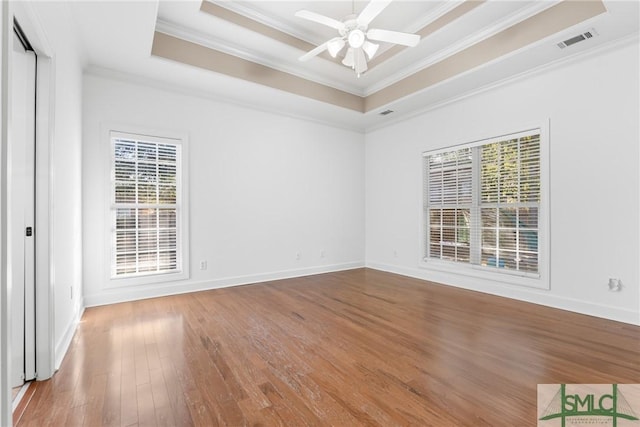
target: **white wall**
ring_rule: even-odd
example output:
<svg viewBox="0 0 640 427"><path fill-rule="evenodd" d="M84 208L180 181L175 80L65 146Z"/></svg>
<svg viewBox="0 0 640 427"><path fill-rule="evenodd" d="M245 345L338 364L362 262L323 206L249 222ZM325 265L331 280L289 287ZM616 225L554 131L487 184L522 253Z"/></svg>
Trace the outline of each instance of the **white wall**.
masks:
<svg viewBox="0 0 640 427"><path fill-rule="evenodd" d="M368 134L366 138L366 257L368 266L439 282L632 323L639 323L639 198L640 194L639 163L639 87L638 44L637 39L598 52L432 110L411 119ZM550 119L550 197L551 245L550 290L537 290L438 272L419 267L422 200L422 152L479 139L495 128L539 122ZM619 277L625 286L621 293L607 291L608 277Z"/></svg>
<svg viewBox="0 0 640 427"><path fill-rule="evenodd" d="M33 2L31 5L51 51L54 77L52 92L54 101L53 108L53 136L50 143L50 205L51 227L50 258L53 288L55 364L59 366L72 337L82 309L82 247L81 192L82 83L83 56L73 29L75 25L66 4L58 2Z"/></svg>
<svg viewBox="0 0 640 427"><path fill-rule="evenodd" d="M84 263L84 298L87 306L159 295L364 266L364 136L358 133L287 117L94 75L84 75L83 181ZM109 288L108 242L105 238L109 193L109 142L102 131L110 122L153 129L187 133L189 137L188 169L190 185L190 279L181 282L116 288ZM207 260L208 270L199 270L199 263ZM296 260L297 251L302 255Z"/></svg>

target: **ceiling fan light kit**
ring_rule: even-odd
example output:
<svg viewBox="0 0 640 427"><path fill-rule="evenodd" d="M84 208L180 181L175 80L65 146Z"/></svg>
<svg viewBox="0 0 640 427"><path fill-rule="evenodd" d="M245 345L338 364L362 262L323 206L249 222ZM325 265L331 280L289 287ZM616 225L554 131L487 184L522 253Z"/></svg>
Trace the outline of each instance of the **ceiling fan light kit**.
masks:
<svg viewBox="0 0 640 427"><path fill-rule="evenodd" d="M336 58L338 53L342 50L345 45L345 43L344 39L340 38L335 38L331 40L330 40L327 45L327 49L330 55L334 58Z"/></svg>
<svg viewBox="0 0 640 427"><path fill-rule="evenodd" d="M337 30L340 35L324 43L300 57L299 61L306 61L326 50L335 59L347 44L348 46L342 64L353 69L358 77L368 69L367 60L371 60L378 50L379 44L370 42L370 40L398 44L410 47L416 46L420 40L420 36L418 35L378 29L367 29L370 22L381 13L392 0L371 0L359 15L349 15L342 22L307 10L301 10L296 12L295 16L328 26Z"/></svg>
<svg viewBox="0 0 640 427"><path fill-rule="evenodd" d="M365 40L365 36L363 32L362 31L358 29L353 29L355 30L350 31L348 35L348 40L350 47L355 48L359 48L363 45Z"/></svg>
<svg viewBox="0 0 640 427"><path fill-rule="evenodd" d="M363 45L363 49L367 55L368 59L371 60L377 51L379 47L379 44L372 43L368 41L365 41Z"/></svg>

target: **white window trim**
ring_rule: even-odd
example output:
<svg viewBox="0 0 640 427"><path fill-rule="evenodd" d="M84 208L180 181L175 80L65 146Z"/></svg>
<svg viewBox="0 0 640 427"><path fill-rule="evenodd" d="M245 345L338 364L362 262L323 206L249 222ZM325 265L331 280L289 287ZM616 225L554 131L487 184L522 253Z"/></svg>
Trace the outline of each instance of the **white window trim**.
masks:
<svg viewBox="0 0 640 427"><path fill-rule="evenodd" d="M188 133L182 132L156 129L124 124L106 124L102 125L103 145L108 153L104 157L106 162L105 167L105 228L104 232L105 248L104 252L105 272L105 289L137 286L187 280L190 276L190 261L189 200L189 176L188 169L189 149ZM170 140L181 145L181 165L178 183L181 194L181 213L178 218L179 224L177 232L177 244L180 248L181 270L173 272L162 272L135 276L131 275L122 277L112 276L112 222L111 218L112 204L112 166L113 160L112 135L139 135L145 139L153 141L164 140Z"/></svg>
<svg viewBox="0 0 640 427"><path fill-rule="evenodd" d="M420 214L419 255L418 266L424 269L470 277L512 285L548 290L550 289L550 207L549 174L550 161L549 156L549 119L537 123L497 130L489 133L486 137L470 139L465 142L457 143L435 149L424 151L420 160L423 173L422 177ZM500 270L495 268L444 260L427 258L425 253L426 219L425 210L424 171L423 160L425 156L450 151L461 148L476 146L503 140L505 136L512 136L528 132L538 128L540 132L540 170L541 198L539 210L539 271L535 274L516 271Z"/></svg>

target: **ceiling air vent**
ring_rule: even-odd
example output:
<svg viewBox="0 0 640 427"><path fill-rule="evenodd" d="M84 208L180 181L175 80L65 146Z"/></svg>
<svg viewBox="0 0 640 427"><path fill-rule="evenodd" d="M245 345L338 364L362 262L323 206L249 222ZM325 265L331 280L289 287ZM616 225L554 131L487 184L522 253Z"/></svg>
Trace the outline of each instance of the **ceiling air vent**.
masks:
<svg viewBox="0 0 640 427"><path fill-rule="evenodd" d="M590 30L585 32L579 35L572 37L557 44L558 47L562 49L577 43L594 37L598 35L595 29Z"/></svg>
<svg viewBox="0 0 640 427"><path fill-rule="evenodd" d="M393 110L388 109L386 110L379 113L379 114L385 116L394 112Z"/></svg>

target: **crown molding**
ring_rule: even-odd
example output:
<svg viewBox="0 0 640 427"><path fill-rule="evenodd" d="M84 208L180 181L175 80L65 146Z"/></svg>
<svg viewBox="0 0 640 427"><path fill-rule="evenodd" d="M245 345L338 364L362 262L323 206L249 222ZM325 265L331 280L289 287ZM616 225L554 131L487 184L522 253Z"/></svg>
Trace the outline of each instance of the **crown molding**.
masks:
<svg viewBox="0 0 640 427"><path fill-rule="evenodd" d="M443 4L434 9L430 11L419 19L415 21L413 25L407 27L404 31L411 33L416 33L451 11L466 1L467 0L446 0Z"/></svg>
<svg viewBox="0 0 640 427"><path fill-rule="evenodd" d="M284 21L273 18L255 10L247 5L236 2L219 2L204 0L202 2L208 2L217 6L228 10L288 35L311 44L317 46L327 40L311 40L304 34ZM418 32L460 5L468 0L445 0L445 2L434 9L429 11L418 19L413 21L411 25L400 30L405 32L414 33ZM402 48L400 52L406 48L399 45L387 44L389 45L382 44L376 56L378 56L397 46ZM387 61L398 53L394 53L383 61L372 66L370 70ZM333 63L328 57L322 56L318 57ZM366 94L366 88L359 93Z"/></svg>
<svg viewBox="0 0 640 427"><path fill-rule="evenodd" d="M203 1L212 3L229 10L266 25L283 32L289 35L313 44L318 45L326 40L319 41L310 39L298 29L286 23L286 22L264 14L256 10L245 4L231 1L217 1L203 0ZM416 32L428 25L462 3L467 0L446 0L443 4L428 12L416 20L409 26L401 30L405 32ZM334 18L339 20L343 18Z"/></svg>
<svg viewBox="0 0 640 427"><path fill-rule="evenodd" d="M314 45L319 43L315 40L309 39L307 35L303 34L299 30L283 21L264 14L242 3L231 1L215 1L203 0L203 2L208 2L246 17L262 24L273 28L284 33Z"/></svg>
<svg viewBox="0 0 640 427"><path fill-rule="evenodd" d="M196 89L173 83L169 83L158 79L145 77L145 76L116 70L95 65L89 65L83 71L83 75L94 77L155 89L180 95L188 96L231 105L238 107L270 114L273 114L340 129L362 133L365 131L364 126L358 124L348 125L344 123L335 121L319 119L311 116L300 114L295 114L288 110L279 108L275 106L263 107L257 106L253 103L234 98Z"/></svg>
<svg viewBox="0 0 640 427"><path fill-rule="evenodd" d="M276 70L302 78L319 84L346 92L361 97L365 95L363 91L335 80L325 78L315 73L308 72L300 68L287 66L280 62L256 54L247 50L236 44L216 38L210 35L195 31L177 24L159 19L156 22L156 31L165 34L190 42L252 62L260 64Z"/></svg>
<svg viewBox="0 0 640 427"><path fill-rule="evenodd" d="M368 96L379 91L412 75L419 71L445 59L513 26L561 2L563 0L550 0L536 2L527 7L516 12L508 16L503 20L498 23L487 26L480 30L443 49L441 49L397 73L386 78L382 79L366 88L364 92L364 96Z"/></svg>
<svg viewBox="0 0 640 427"><path fill-rule="evenodd" d="M355 99L364 100L363 112L377 112L381 108L429 88L438 86L454 77L459 77L478 69L503 61L525 49L531 48L551 36L557 36L559 25L566 23L568 29L578 22L583 25L591 19L596 19L606 9L601 1L587 2L582 5L568 1L550 0L551 1L529 3L508 15L497 23L485 26L451 46L440 50L429 56L415 66L398 73L383 81L378 90L368 90L363 94L356 91L346 83L338 84L330 79L319 78L312 72L302 72L289 64L282 64L259 56L245 48L235 46L213 36L161 20L157 21L157 32L165 37L173 38L173 42L164 44L164 53L159 56L201 67L215 72L224 68L218 67L222 63L233 62L235 68L227 69L226 74L312 98L350 109ZM281 75L274 81L273 76L256 78L256 74L245 73L248 62L263 67L263 75L271 74L268 69ZM325 91L336 90L342 92L341 99L351 97L347 104L337 102ZM321 96L313 92L301 92L301 87L312 88L314 84L325 88ZM469 17L477 25L484 22L484 14ZM539 20L549 20L549 16L558 18L551 20L552 26L541 26ZM182 51L189 42L193 47L191 57ZM284 84L288 76L299 85ZM496 9L481 9L487 12L495 13ZM498 12L505 12L505 8L497 8ZM470 25L469 21L460 23ZM488 3L479 3L482 7Z"/></svg>
<svg viewBox="0 0 640 427"><path fill-rule="evenodd" d="M640 43L640 34L635 33L602 44L594 48L568 55L550 62L521 72L494 82L488 83L479 87L456 96L449 97L435 103L416 109L409 113L396 117L382 123L366 126L366 133L375 131L410 120L430 112L498 88L513 84L543 74L586 59L593 58L608 52L626 47L627 46ZM444 81L425 89L429 90L439 86L449 81ZM378 115L377 110L371 110L364 115Z"/></svg>

